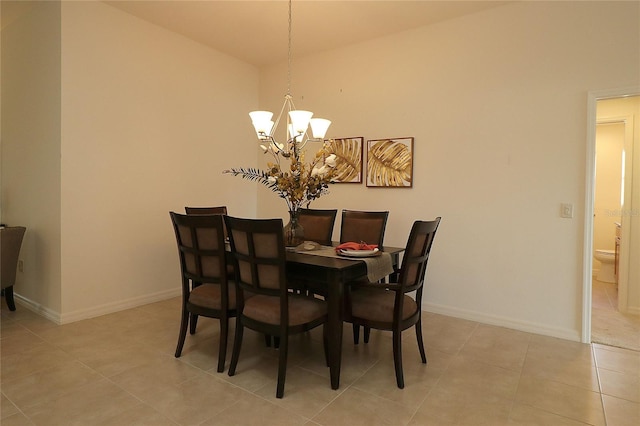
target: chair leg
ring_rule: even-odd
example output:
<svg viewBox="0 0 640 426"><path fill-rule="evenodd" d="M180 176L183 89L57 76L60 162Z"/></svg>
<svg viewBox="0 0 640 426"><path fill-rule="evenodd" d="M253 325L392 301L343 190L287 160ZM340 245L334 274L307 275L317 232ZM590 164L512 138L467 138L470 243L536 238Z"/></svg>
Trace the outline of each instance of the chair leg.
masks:
<svg viewBox="0 0 640 426"><path fill-rule="evenodd" d="M286 375L287 363L288 341L288 334L286 333L280 337L275 337L280 340L279 355L279 359L278 376L276 396L278 398L283 398Z"/></svg>
<svg viewBox="0 0 640 426"><path fill-rule="evenodd" d="M368 343L369 341L371 329L369 326L364 326L364 343Z"/></svg>
<svg viewBox="0 0 640 426"><path fill-rule="evenodd" d="M180 327L179 338L175 354L176 359L181 356L181 352L184 344L189 321L189 317L190 313L187 310L185 306L183 306L182 313L181 323Z"/></svg>
<svg viewBox="0 0 640 426"><path fill-rule="evenodd" d="M354 345L357 345L359 342L359 325L354 323L352 325L353 333L353 337Z"/></svg>
<svg viewBox="0 0 640 426"><path fill-rule="evenodd" d="M264 335L266 347L271 347L271 336L267 334Z"/></svg>
<svg viewBox="0 0 640 426"><path fill-rule="evenodd" d="M197 323L198 319L198 315L194 314L190 314L191 319L190 324L190 333L191 335L195 334L196 330Z"/></svg>
<svg viewBox="0 0 640 426"><path fill-rule="evenodd" d="M323 345L325 357L326 366L329 367L329 362L328 341L327 328L326 324L323 324Z"/></svg>
<svg viewBox="0 0 640 426"><path fill-rule="evenodd" d="M15 311L16 309L15 303L14 299L13 286L9 286L4 289L4 292L6 303L10 311Z"/></svg>
<svg viewBox="0 0 640 426"><path fill-rule="evenodd" d="M415 326L416 335L417 339L418 346L423 364L426 364L427 362L423 341L423 338L421 324L421 319L419 319Z"/></svg>
<svg viewBox="0 0 640 426"><path fill-rule="evenodd" d="M228 375L231 376L235 375L235 372L237 365L241 348L243 335L243 324L239 315L236 319L236 326L233 346L231 363L228 371Z"/></svg>
<svg viewBox="0 0 640 426"><path fill-rule="evenodd" d="M392 339L393 341L393 352L395 369L397 384L398 388L403 389L404 387L404 383L402 363L401 335L401 332L394 331Z"/></svg>
<svg viewBox="0 0 640 426"><path fill-rule="evenodd" d="M220 319L220 331L219 352L219 356L218 363L217 372L223 372L224 370L226 356L228 335L228 326L229 318L223 315Z"/></svg>

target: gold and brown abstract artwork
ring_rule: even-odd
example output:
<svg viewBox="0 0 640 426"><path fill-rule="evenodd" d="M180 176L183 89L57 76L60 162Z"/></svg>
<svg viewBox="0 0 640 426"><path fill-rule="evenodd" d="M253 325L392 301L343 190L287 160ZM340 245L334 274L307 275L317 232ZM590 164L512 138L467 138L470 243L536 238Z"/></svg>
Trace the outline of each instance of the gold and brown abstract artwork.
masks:
<svg viewBox="0 0 640 426"><path fill-rule="evenodd" d="M367 172L366 185L369 187L403 187L408 188L412 187L413 177L413 137L373 140L367 140Z"/></svg>
<svg viewBox="0 0 640 426"><path fill-rule="evenodd" d="M352 137L346 138L333 139L325 142L329 152L336 155L336 161L335 174L333 180L334 183L362 183L362 171L363 163L362 158L364 137Z"/></svg>

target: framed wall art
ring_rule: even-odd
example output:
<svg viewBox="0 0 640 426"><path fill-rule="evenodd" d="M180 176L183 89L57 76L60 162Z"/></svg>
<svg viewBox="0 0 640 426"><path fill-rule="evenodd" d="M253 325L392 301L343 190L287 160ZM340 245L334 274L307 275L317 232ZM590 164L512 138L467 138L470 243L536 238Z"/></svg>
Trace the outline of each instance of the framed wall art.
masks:
<svg viewBox="0 0 640 426"><path fill-rule="evenodd" d="M334 183L361 183L363 171L363 137L352 137L350 138L338 138L325 141L328 151L336 155L336 174L334 178Z"/></svg>
<svg viewBox="0 0 640 426"><path fill-rule="evenodd" d="M367 172L366 183L367 187L398 187L411 188L413 180L413 137L405 137L390 139L368 140L366 145L367 155Z"/></svg>

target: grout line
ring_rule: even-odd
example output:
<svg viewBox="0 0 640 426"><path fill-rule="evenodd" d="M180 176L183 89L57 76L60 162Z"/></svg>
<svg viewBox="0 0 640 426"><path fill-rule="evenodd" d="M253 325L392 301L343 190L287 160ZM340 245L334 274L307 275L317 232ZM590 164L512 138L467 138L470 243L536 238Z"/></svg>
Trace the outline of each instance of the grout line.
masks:
<svg viewBox="0 0 640 426"><path fill-rule="evenodd" d="M590 345L593 359L595 367L599 393L603 415L605 422L605 426L607 426L607 415L604 400L602 387L600 375L600 370L598 364L598 359L596 353L595 348L593 344Z"/></svg>

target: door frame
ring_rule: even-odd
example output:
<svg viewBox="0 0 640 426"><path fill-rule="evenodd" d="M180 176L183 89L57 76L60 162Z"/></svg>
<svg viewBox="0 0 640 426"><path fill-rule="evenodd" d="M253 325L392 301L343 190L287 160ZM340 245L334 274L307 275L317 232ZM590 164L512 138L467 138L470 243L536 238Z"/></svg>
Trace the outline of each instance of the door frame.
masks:
<svg viewBox="0 0 640 426"><path fill-rule="evenodd" d="M596 145L595 140L597 121L597 104L599 100L632 96L640 96L640 86L588 92L587 109L587 132L585 188L584 229L583 260L583 301L582 324L582 334L581 338L583 343L591 343L592 281L593 255L593 228L594 222L593 218L595 193L595 151ZM624 263L625 269L624 275L628 272L627 261L621 263L621 271ZM628 236L622 235L622 240L628 240ZM623 228L622 233L630 232Z"/></svg>

